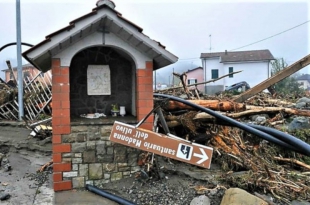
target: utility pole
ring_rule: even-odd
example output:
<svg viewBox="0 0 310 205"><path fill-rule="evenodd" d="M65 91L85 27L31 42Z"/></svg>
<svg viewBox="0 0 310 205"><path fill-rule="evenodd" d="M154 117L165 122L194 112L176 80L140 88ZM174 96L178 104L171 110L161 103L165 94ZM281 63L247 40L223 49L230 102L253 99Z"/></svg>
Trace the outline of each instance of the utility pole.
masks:
<svg viewBox="0 0 310 205"><path fill-rule="evenodd" d="M19 114L19 120L21 121L23 116L24 116L23 96L23 77L22 66L21 47L21 23L20 4L20 0L16 0L16 27L17 45L17 67L18 75L17 73L18 81L17 85L18 87L18 96Z"/></svg>
<svg viewBox="0 0 310 205"><path fill-rule="evenodd" d="M209 48L211 54L211 48L212 50L211 43L211 34L209 35L210 47Z"/></svg>

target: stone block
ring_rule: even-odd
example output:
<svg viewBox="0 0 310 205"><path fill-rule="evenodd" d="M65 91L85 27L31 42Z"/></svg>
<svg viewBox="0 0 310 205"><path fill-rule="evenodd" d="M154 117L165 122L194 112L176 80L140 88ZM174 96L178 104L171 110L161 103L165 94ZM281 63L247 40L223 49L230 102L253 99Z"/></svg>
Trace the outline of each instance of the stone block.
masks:
<svg viewBox="0 0 310 205"><path fill-rule="evenodd" d="M85 186L85 178L83 177L74 177L72 180L72 184L73 188L84 188Z"/></svg>
<svg viewBox="0 0 310 205"><path fill-rule="evenodd" d="M78 135L77 133L76 141L79 142L85 142L87 139L87 135L84 133L79 133Z"/></svg>
<svg viewBox="0 0 310 205"><path fill-rule="evenodd" d="M123 176L122 172L118 172L116 173L112 173L111 176L111 181L115 181L119 180L123 178Z"/></svg>
<svg viewBox="0 0 310 205"><path fill-rule="evenodd" d="M118 171L124 172L125 171L130 171L131 168L129 166L127 167L118 167Z"/></svg>
<svg viewBox="0 0 310 205"><path fill-rule="evenodd" d="M241 205L239 204L248 205L268 205L268 203L257 197L241 189L237 188L231 188L227 190L226 190L223 199L222 197L221 205Z"/></svg>
<svg viewBox="0 0 310 205"><path fill-rule="evenodd" d="M86 163L92 163L96 162L95 150L94 152L94 150L90 150L88 151L84 151L83 154L83 162Z"/></svg>
<svg viewBox="0 0 310 205"><path fill-rule="evenodd" d="M99 132L95 132L97 133L88 133L87 140L89 141L93 141L100 140L101 136Z"/></svg>
<svg viewBox="0 0 310 205"><path fill-rule="evenodd" d="M114 162L119 163L126 163L127 161L127 156L124 154L120 155L115 155Z"/></svg>
<svg viewBox="0 0 310 205"><path fill-rule="evenodd" d="M126 163L117 163L117 165L119 168L122 167L127 167L129 165Z"/></svg>
<svg viewBox="0 0 310 205"><path fill-rule="evenodd" d="M72 158L72 163L77 164L79 164L83 162L82 158Z"/></svg>
<svg viewBox="0 0 310 205"><path fill-rule="evenodd" d="M128 165L132 166L136 166L138 163L138 159L139 157L138 153L131 152L129 153L128 154Z"/></svg>
<svg viewBox="0 0 310 205"><path fill-rule="evenodd" d="M105 155L102 156L100 154L97 158L97 161L103 163L113 163L114 161L114 156L112 155L107 155L109 154Z"/></svg>
<svg viewBox="0 0 310 205"><path fill-rule="evenodd" d="M103 171L106 172L116 171L116 167L117 169L116 164L112 163L105 163L107 164L103 164Z"/></svg>
<svg viewBox="0 0 310 205"><path fill-rule="evenodd" d="M109 136L103 136L105 137L101 137L100 140L103 141L109 141Z"/></svg>
<svg viewBox="0 0 310 205"><path fill-rule="evenodd" d="M103 128L102 126L100 131L102 136L105 136L109 137L112 129L112 126L103 126Z"/></svg>
<svg viewBox="0 0 310 205"><path fill-rule="evenodd" d="M85 184L94 185L94 182L91 180L87 180L85 183Z"/></svg>
<svg viewBox="0 0 310 205"><path fill-rule="evenodd" d="M85 151L86 149L86 142L82 143L73 143L71 147L72 151L72 152L76 152L81 153Z"/></svg>
<svg viewBox="0 0 310 205"><path fill-rule="evenodd" d="M67 135L62 135L62 143L72 143L76 142L76 134L71 134Z"/></svg>
<svg viewBox="0 0 310 205"><path fill-rule="evenodd" d="M86 142L87 144L87 150L95 150L96 146L96 142L94 141L88 141Z"/></svg>
<svg viewBox="0 0 310 205"><path fill-rule="evenodd" d="M88 128L88 126L71 126L71 131L72 133L76 133L87 132Z"/></svg>
<svg viewBox="0 0 310 205"><path fill-rule="evenodd" d="M91 180L102 179L103 175L103 173L102 164L89 164L89 179Z"/></svg>
<svg viewBox="0 0 310 205"><path fill-rule="evenodd" d="M87 134L88 132L88 134L95 133L99 133L99 126L88 126Z"/></svg>
<svg viewBox="0 0 310 205"><path fill-rule="evenodd" d="M104 175L104 179L109 179L110 181L111 174L109 174L105 173Z"/></svg>
<svg viewBox="0 0 310 205"><path fill-rule="evenodd" d="M108 154L112 155L114 152L114 148L112 147L107 147L107 154Z"/></svg>
<svg viewBox="0 0 310 205"><path fill-rule="evenodd" d="M63 153L62 156L64 158L71 158L73 154L71 153Z"/></svg>
<svg viewBox="0 0 310 205"><path fill-rule="evenodd" d="M63 158L62 161L65 162L71 162L72 160L72 158Z"/></svg>
<svg viewBox="0 0 310 205"><path fill-rule="evenodd" d="M127 154L127 150L125 146L117 147L119 146L115 147L117 146L114 146L114 153L118 155L123 155Z"/></svg>
<svg viewBox="0 0 310 205"><path fill-rule="evenodd" d="M88 164L80 164L79 167L79 176L88 176Z"/></svg>
<svg viewBox="0 0 310 205"><path fill-rule="evenodd" d="M72 164L72 171L78 171L78 164Z"/></svg>
<svg viewBox="0 0 310 205"><path fill-rule="evenodd" d="M72 178L73 177L77 177L78 176L78 172L76 171L72 171L70 172L63 172L63 177Z"/></svg>
<svg viewBox="0 0 310 205"><path fill-rule="evenodd" d="M74 157L77 158L81 158L82 157L82 153L74 153Z"/></svg>
<svg viewBox="0 0 310 205"><path fill-rule="evenodd" d="M106 141L106 145L109 146L113 146L114 144L114 143L110 141Z"/></svg>
<svg viewBox="0 0 310 205"><path fill-rule="evenodd" d="M96 147L96 151L97 155L102 155L106 154L106 147L104 142L97 142Z"/></svg>
<svg viewBox="0 0 310 205"><path fill-rule="evenodd" d="M123 177L128 176L132 175L131 174L130 171L126 171L124 172L123 173Z"/></svg>

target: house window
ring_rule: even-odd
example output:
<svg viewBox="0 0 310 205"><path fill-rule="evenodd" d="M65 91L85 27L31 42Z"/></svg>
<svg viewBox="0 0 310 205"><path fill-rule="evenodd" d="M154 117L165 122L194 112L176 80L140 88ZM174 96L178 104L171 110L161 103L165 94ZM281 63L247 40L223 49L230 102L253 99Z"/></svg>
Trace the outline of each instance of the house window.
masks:
<svg viewBox="0 0 310 205"><path fill-rule="evenodd" d="M192 78L187 80L189 81L187 82L189 86L191 84L196 84L197 83L197 79Z"/></svg>
<svg viewBox="0 0 310 205"><path fill-rule="evenodd" d="M229 73L235 72L233 70L233 67L229 67ZM228 78L233 78L233 74L232 74L228 76L230 77Z"/></svg>
<svg viewBox="0 0 310 205"><path fill-rule="evenodd" d="M211 78L213 79L217 79L219 77L218 70L219 69L212 69L211 72Z"/></svg>

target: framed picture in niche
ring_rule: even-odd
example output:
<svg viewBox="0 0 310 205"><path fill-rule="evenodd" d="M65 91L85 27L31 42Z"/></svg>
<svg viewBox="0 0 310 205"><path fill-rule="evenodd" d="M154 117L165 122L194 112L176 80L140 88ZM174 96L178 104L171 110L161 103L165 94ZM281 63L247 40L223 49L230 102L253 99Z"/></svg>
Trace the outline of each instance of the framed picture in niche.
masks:
<svg viewBox="0 0 310 205"><path fill-rule="evenodd" d="M109 65L89 65L87 69L87 94L90 95L111 95L111 81L110 70Z"/></svg>

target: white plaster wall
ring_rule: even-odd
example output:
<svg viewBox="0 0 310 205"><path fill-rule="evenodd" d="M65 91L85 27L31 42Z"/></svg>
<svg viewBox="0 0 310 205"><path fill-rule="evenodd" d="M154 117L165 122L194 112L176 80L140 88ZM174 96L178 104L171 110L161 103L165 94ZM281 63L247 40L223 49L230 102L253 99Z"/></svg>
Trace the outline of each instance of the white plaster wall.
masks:
<svg viewBox="0 0 310 205"><path fill-rule="evenodd" d="M206 60L205 67L206 65L206 81L212 80L212 74L211 70L214 69L218 69L219 71L219 77L223 75L223 65L224 64L220 63L220 58L212 58L214 59L210 59ZM212 83L206 84L209 85L223 85L224 82L223 79L221 79Z"/></svg>
<svg viewBox="0 0 310 205"><path fill-rule="evenodd" d="M298 80L298 83L303 83L303 87L302 85L303 89L308 89L306 88L310 87L310 83L306 80Z"/></svg>
<svg viewBox="0 0 310 205"><path fill-rule="evenodd" d="M124 51L130 56L131 56L136 65L137 68L145 68L145 62L148 61L152 61L151 59L132 47L127 43L121 39L120 39L112 33L105 34L105 44L103 44L103 34L99 32L96 32L82 39L68 48L57 54L54 58L60 58L61 60L61 66L70 66L71 61L75 54L86 48L94 46L109 46L113 47L118 48Z"/></svg>
<svg viewBox="0 0 310 205"><path fill-rule="evenodd" d="M234 74L232 78L228 77L225 78L225 82L224 87L227 86L237 83L241 81L245 81L252 87L253 87L258 84L267 79L269 75L268 72L268 62L248 62L244 63L236 63L224 64L223 69L224 67L224 74L228 74L229 72L229 67L233 67L233 72L242 70L242 72L237 74Z"/></svg>

